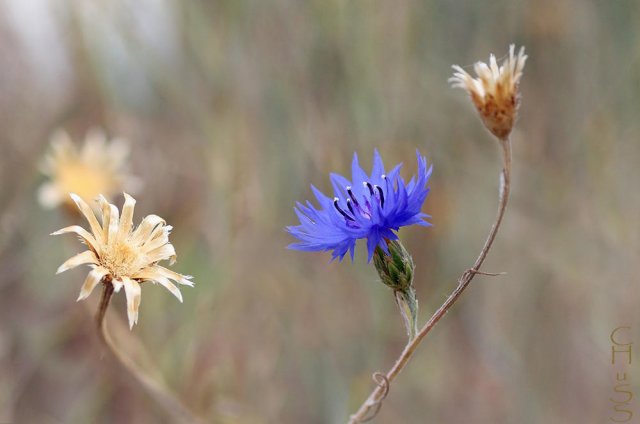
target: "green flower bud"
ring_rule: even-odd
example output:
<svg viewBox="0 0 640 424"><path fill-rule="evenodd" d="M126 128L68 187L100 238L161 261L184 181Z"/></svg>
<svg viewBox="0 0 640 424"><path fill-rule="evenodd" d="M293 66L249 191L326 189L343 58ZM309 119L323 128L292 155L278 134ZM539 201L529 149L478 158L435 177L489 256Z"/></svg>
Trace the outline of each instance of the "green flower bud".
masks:
<svg viewBox="0 0 640 424"><path fill-rule="evenodd" d="M399 308L410 340L414 338L417 332L418 303L413 285L413 278L415 266L411 256L404 247L397 239L393 241L387 241L389 254L385 253L380 247L377 247L373 255L374 264L383 283L390 288L394 290L394 297Z"/></svg>
<svg viewBox="0 0 640 424"><path fill-rule="evenodd" d="M404 247L398 240L387 242L389 253L388 255L379 247L376 248L373 258L376 269L383 283L395 291L407 291L412 285L415 266L411 256Z"/></svg>

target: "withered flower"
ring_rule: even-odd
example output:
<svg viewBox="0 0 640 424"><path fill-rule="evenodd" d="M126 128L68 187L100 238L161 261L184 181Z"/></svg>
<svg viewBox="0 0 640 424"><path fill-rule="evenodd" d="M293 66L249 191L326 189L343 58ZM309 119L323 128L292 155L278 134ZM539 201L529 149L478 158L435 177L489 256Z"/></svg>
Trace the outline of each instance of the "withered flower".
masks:
<svg viewBox="0 0 640 424"><path fill-rule="evenodd" d="M449 80L453 87L459 87L467 91L485 126L497 137L502 140L510 135L517 116L517 111L519 104L519 83L527 57L524 53L524 46L515 56L515 45L510 45L509 55L499 68L494 54L490 56L489 64L482 62L477 62L474 67L477 78L472 77L458 65L453 65L453 69L457 71Z"/></svg>
<svg viewBox="0 0 640 424"><path fill-rule="evenodd" d="M87 133L84 143L80 148L76 147L67 133L62 130L55 131L51 138L51 152L46 155L41 165L41 170L50 180L42 184L38 192L38 198L41 205L47 208L52 208L62 204L75 208L69 197L69 193L76 193L86 202L91 201L101 194L109 199L123 191L134 191L140 183L138 179L126 173L127 158L129 154L129 146L123 139L115 139L108 141L103 131L95 128Z"/></svg>
<svg viewBox="0 0 640 424"><path fill-rule="evenodd" d="M93 211L81 197L72 193L71 198L88 222L91 232L77 225L66 227L52 234L76 233L89 249L70 258L58 268L57 274L86 263L93 268L87 276L79 294L78 301L87 298L99 283L112 284L115 292L124 287L127 303L128 320L130 328L137 322L141 295L141 283L148 281L161 284L182 302L181 292L170 280L184 285L193 286L192 277L180 274L159 265L159 261L170 260L171 265L175 261L176 255L175 250L168 237L172 227L157 215L147 215L137 228L133 228L133 219L135 199L126 193L121 217L116 206L108 203L104 196L100 195L97 200L101 213L102 220L100 224Z"/></svg>

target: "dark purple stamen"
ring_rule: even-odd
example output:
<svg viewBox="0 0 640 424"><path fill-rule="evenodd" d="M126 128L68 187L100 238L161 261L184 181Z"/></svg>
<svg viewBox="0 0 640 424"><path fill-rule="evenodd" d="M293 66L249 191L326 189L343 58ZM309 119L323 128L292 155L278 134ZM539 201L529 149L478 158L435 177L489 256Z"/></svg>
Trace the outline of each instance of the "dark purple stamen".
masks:
<svg viewBox="0 0 640 424"><path fill-rule="evenodd" d="M346 188L347 192L349 195L351 199L356 206L357 208L359 205L359 204L352 191L350 186L347 186Z"/></svg>
<svg viewBox="0 0 640 424"><path fill-rule="evenodd" d="M369 191L371 197L378 197L380 202L381 207L384 207L384 193L381 187L377 185L373 185L369 182L363 182L363 185L367 187ZM385 181L386 182L387 180L385 175L382 175L382 177ZM376 190L378 192L378 196L375 195ZM365 201L368 205L368 203L365 198ZM370 205L367 206L370 208Z"/></svg>
<svg viewBox="0 0 640 424"><path fill-rule="evenodd" d="M380 198L380 203L381 207L384 207L384 196L383 191L381 187L376 185L375 187L377 190L379 194Z"/></svg>
<svg viewBox="0 0 640 424"><path fill-rule="evenodd" d="M349 215L343 210L340 207L338 203L339 199L338 198L334 198L334 206L337 211L346 219L348 220L355 221L355 219ZM349 204L349 203L350 202L346 203Z"/></svg>
<svg viewBox="0 0 640 424"><path fill-rule="evenodd" d="M353 208L351 199L347 199L347 206L352 214L355 216L355 213L354 208ZM356 206L358 206L357 203Z"/></svg>
<svg viewBox="0 0 640 424"><path fill-rule="evenodd" d="M374 194L374 190L372 184L369 182L364 182L363 184L367 187L369 191L371 196L375 195Z"/></svg>

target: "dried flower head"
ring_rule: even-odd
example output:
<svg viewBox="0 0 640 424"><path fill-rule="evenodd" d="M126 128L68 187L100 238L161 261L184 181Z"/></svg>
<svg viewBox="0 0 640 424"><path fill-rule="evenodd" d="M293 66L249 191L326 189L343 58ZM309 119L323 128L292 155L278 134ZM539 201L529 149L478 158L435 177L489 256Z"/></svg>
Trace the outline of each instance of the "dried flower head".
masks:
<svg viewBox="0 0 640 424"><path fill-rule="evenodd" d="M53 208L63 203L75 208L69 197L69 193L76 193L87 202L91 201L101 194L109 198L125 190L130 191L134 190L139 183L138 179L127 174L124 169L129 152L129 145L121 139L115 139L108 142L103 131L96 129L90 129L86 136L84 144L80 149L75 146L67 133L62 130L55 131L51 138L51 153L45 156L41 168L43 173L49 177L50 181L45 182L39 189L38 196L41 205L47 208Z"/></svg>
<svg viewBox="0 0 640 424"><path fill-rule="evenodd" d="M515 56L515 45L510 45L509 56L499 68L494 54L490 56L489 65L483 62L477 62L473 67L478 78L473 78L463 69L457 65L452 66L456 73L449 80L453 87L459 87L466 90L479 113L484 124L497 138L504 139L511 133L516 118L519 101L519 83L527 57L524 53L524 46Z"/></svg>
<svg viewBox="0 0 640 424"><path fill-rule="evenodd" d="M179 274L159 265L158 261L169 260L171 264L175 262L176 254L173 245L169 243L168 237L172 227L167 225L163 219L156 215L147 215L137 228L133 229L133 218L135 199L126 194L121 217L116 206L108 203L102 195L98 197L97 202L101 210L102 222L98 221L93 211L81 197L75 194L69 194L90 225L91 233L76 225L58 230L51 235L70 233L76 233L82 242L88 246L88 250L78 254L69 259L58 268L57 274L83 264L89 264L92 268L81 289L78 301L87 298L99 283L112 284L116 293L124 286L127 302L128 317L130 328L137 322L141 295L141 283L148 281L160 284L166 288L182 302L181 292L170 280L184 285L193 286L192 277Z"/></svg>
<svg viewBox="0 0 640 424"><path fill-rule="evenodd" d="M378 246L385 254L389 254L388 242L399 239L396 233L400 227L412 225L431 226L425 219L431 217L420 211L429 192L427 185L433 168L427 165L426 158L417 153L418 175L406 183L400 175L401 163L387 173L379 153L375 149L372 170L370 176L360 167L357 154L354 154L352 162L352 181L338 174L330 174L334 192L334 198L327 197L312 185L311 187L320 206L319 210L307 200L306 205L298 202L295 211L300 221L300 225L287 227L287 231L300 241L290 244L289 248L304 251L325 251L332 250L333 259L342 259L348 251L353 261L356 240L367 239L368 260L370 262Z"/></svg>

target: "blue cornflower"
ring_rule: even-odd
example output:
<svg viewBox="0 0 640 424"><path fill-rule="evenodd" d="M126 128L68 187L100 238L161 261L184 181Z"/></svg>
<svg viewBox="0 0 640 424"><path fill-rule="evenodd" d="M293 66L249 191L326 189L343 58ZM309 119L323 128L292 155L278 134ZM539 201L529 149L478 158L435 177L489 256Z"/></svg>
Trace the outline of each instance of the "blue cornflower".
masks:
<svg viewBox="0 0 640 424"><path fill-rule="evenodd" d="M305 251L332 251L332 258L342 260L348 251L353 261L356 240L367 238L368 262L372 259L375 249L379 247L388 254L387 241L399 239L395 232L401 227L415 224L425 226L432 225L424 219L431 217L420 210L429 192L427 184L432 171L425 158L417 150L418 176L412 178L407 185L399 174L402 164L395 166L389 173L385 173L383 162L377 150L375 150L372 171L370 177L360 166L355 152L352 163L352 181L334 173L330 174L335 197L331 198L326 196L311 184L312 190L320 206L319 210L308 201L304 204L297 202L295 210L301 225L287 227L287 231L301 241L289 245L288 248Z"/></svg>

